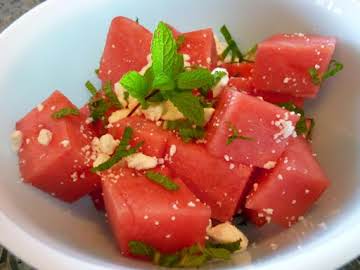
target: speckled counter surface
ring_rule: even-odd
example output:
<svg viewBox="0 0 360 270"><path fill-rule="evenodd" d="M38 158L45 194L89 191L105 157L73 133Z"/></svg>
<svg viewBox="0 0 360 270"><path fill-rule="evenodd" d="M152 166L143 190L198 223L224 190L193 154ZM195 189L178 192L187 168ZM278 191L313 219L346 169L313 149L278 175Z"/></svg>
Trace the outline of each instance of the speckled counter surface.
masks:
<svg viewBox="0 0 360 270"><path fill-rule="evenodd" d="M29 10L33 7L46 0L0 0L0 32L2 32L6 27L23 14ZM14 270L17 269L21 269L27 270L32 268L25 265L20 262L20 264L14 266L14 262L16 261L15 257L11 256L7 257L7 264L3 262L4 256L1 246L0 245L0 270L4 270L11 269L12 264ZM350 264L341 269L343 270L360 270L360 258L354 261Z"/></svg>

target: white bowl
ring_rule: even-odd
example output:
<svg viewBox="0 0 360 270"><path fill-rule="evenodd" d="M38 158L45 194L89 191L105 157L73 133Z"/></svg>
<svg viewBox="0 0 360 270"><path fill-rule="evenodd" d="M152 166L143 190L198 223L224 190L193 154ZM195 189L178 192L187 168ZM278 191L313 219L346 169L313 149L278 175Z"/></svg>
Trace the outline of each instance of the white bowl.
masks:
<svg viewBox="0 0 360 270"><path fill-rule="evenodd" d="M0 159L0 242L26 261L39 269L90 269L150 269L148 264L131 260L120 256L102 215L94 210L89 200L85 199L72 205L65 204L27 185L20 183L16 157L11 151L8 142L16 121L55 89L60 89L76 103L80 105L86 100L87 94L82 84L89 79L96 81L94 70L98 65L110 21L114 16L121 15L140 19L141 23L151 28L160 20L164 20L184 31L210 26L217 30L225 22L244 49L272 34L280 32L307 32L338 36L338 44L335 57L346 65L344 71L336 77L325 83L318 99L308 104L309 113L315 115L317 120L314 143L320 161L332 182L331 187L306 217L307 223L300 223L288 230L271 227L255 230L250 228L248 232L251 240L257 243L247 253L235 256L230 264L210 264L209 268L231 267L236 270L243 264L252 269L333 269L349 261L360 253L360 165L360 126L358 118L360 114L360 57L360 1L348 0L283 1L279 0L266 1L256 0L241 1L193 0L172 1L160 0L91 0L64 1L58 0L48 0L22 17L0 35L0 105L2 116Z"/></svg>

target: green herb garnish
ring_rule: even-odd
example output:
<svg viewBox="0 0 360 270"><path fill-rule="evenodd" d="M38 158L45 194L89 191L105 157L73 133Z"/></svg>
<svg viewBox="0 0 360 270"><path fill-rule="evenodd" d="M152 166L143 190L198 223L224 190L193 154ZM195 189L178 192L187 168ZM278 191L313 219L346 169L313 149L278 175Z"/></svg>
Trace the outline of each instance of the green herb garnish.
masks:
<svg viewBox="0 0 360 270"><path fill-rule="evenodd" d="M120 81L120 84L126 89L129 94L130 95L138 100L143 107L146 103L145 99L149 91L149 88L144 76L140 75L138 72L134 71L130 71L124 75Z"/></svg>
<svg viewBox="0 0 360 270"><path fill-rule="evenodd" d="M52 117L56 119L60 119L69 116L76 116L80 115L80 113L78 109L74 108L66 107L67 108L63 108L57 111L52 114Z"/></svg>
<svg viewBox="0 0 360 270"><path fill-rule="evenodd" d="M327 71L326 70L322 76L321 77L318 73L318 71L317 69L313 67L308 70L309 74L311 77L313 84L318 85L319 85L324 81L329 78L334 76L344 68L343 64L333 59L333 60L330 61Z"/></svg>
<svg viewBox="0 0 360 270"><path fill-rule="evenodd" d="M241 62L242 62L244 57L233 38L232 37L226 25L223 25L220 30L220 31L224 37L228 45L227 47L221 55L222 59L225 59L230 52L231 55L231 61L234 62L238 57L238 61Z"/></svg>
<svg viewBox="0 0 360 270"><path fill-rule="evenodd" d="M123 106L122 105L118 99L112 88L111 82L109 81L107 81L104 86L103 90L106 96L109 100L111 104L112 105L116 108L118 109L122 109Z"/></svg>
<svg viewBox="0 0 360 270"><path fill-rule="evenodd" d="M160 173L152 171L149 171L145 173L145 176L150 180L162 186L166 189L171 191L175 191L179 189L179 186L170 178Z"/></svg>
<svg viewBox="0 0 360 270"><path fill-rule="evenodd" d="M178 75L177 80L177 87L180 89L188 89L203 88L207 88L211 87L214 83L214 77L208 69L200 68L194 70L186 71ZM218 73L217 76L219 75Z"/></svg>
<svg viewBox="0 0 360 270"><path fill-rule="evenodd" d="M230 259L231 253L232 253L240 249L240 241L234 243L226 244L216 244L209 241L207 242L205 247L198 245L194 245L190 247L181 250L172 254L165 254L158 251L154 248L140 241L130 241L128 244L131 254L138 256L144 256L149 258L154 264L166 267L181 267L185 268L194 267L199 267L203 265L209 261L213 259L222 260L226 261Z"/></svg>
<svg viewBox="0 0 360 270"><path fill-rule="evenodd" d="M254 62L255 60L255 58L257 50L258 45L256 44L248 50L244 56L244 60L250 62Z"/></svg>
<svg viewBox="0 0 360 270"><path fill-rule="evenodd" d="M133 131L131 127L126 127L123 134L122 138L120 141L119 145L115 151L114 155L108 160L98 166L91 169L92 172L104 171L110 168L117 163L123 158L133 154L136 153L143 144L143 142L141 142L134 146L129 148L129 144L132 138Z"/></svg>
<svg viewBox="0 0 360 270"><path fill-rule="evenodd" d="M176 44L178 49L181 47L185 40L185 36L182 34L183 35L179 35L176 40Z"/></svg>
<svg viewBox="0 0 360 270"><path fill-rule="evenodd" d="M172 121L167 121L166 123L166 127L168 130L177 131L184 142L189 142L194 139L203 139L205 136L205 129L202 127L197 126L188 120L174 120Z"/></svg>
<svg viewBox="0 0 360 270"><path fill-rule="evenodd" d="M88 80L85 84L86 87L92 96L96 96L98 91L97 90L95 86L89 81Z"/></svg>
<svg viewBox="0 0 360 270"><path fill-rule="evenodd" d="M228 137L226 143L228 145L235 141L235 140L239 139L244 140L253 141L254 139L250 137L240 135L238 129L231 123L229 123L229 130L231 133Z"/></svg>
<svg viewBox="0 0 360 270"><path fill-rule="evenodd" d="M138 25L139 23L139 18L137 16L135 21Z"/></svg>
<svg viewBox="0 0 360 270"><path fill-rule="evenodd" d="M103 118L105 114L110 107L110 103L109 105L105 100L101 98L97 99L93 99L93 98L89 101L88 106L90 111L90 115L95 121Z"/></svg>

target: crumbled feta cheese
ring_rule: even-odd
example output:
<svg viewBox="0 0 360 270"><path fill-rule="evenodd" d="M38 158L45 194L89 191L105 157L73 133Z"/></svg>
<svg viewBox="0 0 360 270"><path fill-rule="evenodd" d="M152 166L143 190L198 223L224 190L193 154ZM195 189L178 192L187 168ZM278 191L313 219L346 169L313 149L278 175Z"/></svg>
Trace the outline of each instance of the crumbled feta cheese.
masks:
<svg viewBox="0 0 360 270"><path fill-rule="evenodd" d="M172 102L168 101L167 101L163 103L164 108L164 112L162 116L161 115L161 119L166 120L172 121L175 120L183 119L185 118L183 114L174 106Z"/></svg>
<svg viewBox="0 0 360 270"><path fill-rule="evenodd" d="M132 168L136 170L142 170L151 169L156 167L158 163L157 164L157 159L158 158L145 155L142 153L135 153L125 158L126 161L129 168Z"/></svg>
<svg viewBox="0 0 360 270"><path fill-rule="evenodd" d="M161 103L156 103L158 104L153 104L149 105L147 109L141 109L142 113L144 114L145 118L151 121L156 121L160 120L164 112L164 105Z"/></svg>
<svg viewBox="0 0 360 270"><path fill-rule="evenodd" d="M233 170L235 168L235 164L234 163L230 163L229 168L231 170Z"/></svg>
<svg viewBox="0 0 360 270"><path fill-rule="evenodd" d="M174 156L177 150L176 145L172 144L170 147L169 152L170 157Z"/></svg>
<svg viewBox="0 0 360 270"><path fill-rule="evenodd" d="M281 119L274 122L275 127L276 126L279 127L280 131L273 136L274 140L278 140L280 137L284 139L288 138L289 137L294 135L292 134L296 134L295 127L291 121L289 120Z"/></svg>
<svg viewBox="0 0 360 270"><path fill-rule="evenodd" d="M219 243L224 244L236 242L240 240L240 246L242 251L246 249L248 245L248 240L246 236L238 229L235 226L228 222L226 222L217 225L213 227L207 229L207 235L213 239L215 241Z"/></svg>
<svg viewBox="0 0 360 270"><path fill-rule="evenodd" d="M119 140L115 140L111 134L106 134L102 136L101 136L99 140L99 147L101 152L106 154L111 155L113 154L116 148L119 144Z"/></svg>
<svg viewBox="0 0 360 270"><path fill-rule="evenodd" d="M196 204L194 202L190 201L187 205L190 207L194 208L195 206L196 208Z"/></svg>
<svg viewBox="0 0 360 270"><path fill-rule="evenodd" d="M128 101L125 98L125 92L127 92L127 91L119 82L114 85L114 91L119 101L125 109L128 105Z"/></svg>
<svg viewBox="0 0 360 270"><path fill-rule="evenodd" d="M67 147L70 145L70 141L68 140L64 140L60 142L61 145L66 148Z"/></svg>
<svg viewBox="0 0 360 270"><path fill-rule="evenodd" d="M11 134L10 139L11 137L11 144L13 151L18 152L21 147L23 140L23 133L21 131L17 130L16 130Z"/></svg>
<svg viewBox="0 0 360 270"><path fill-rule="evenodd" d="M94 152L99 153L101 153L100 146L100 139L98 137L94 137L91 143L91 148ZM89 149L85 149L83 150L87 150Z"/></svg>
<svg viewBox="0 0 360 270"><path fill-rule="evenodd" d="M55 104L53 107L52 105L50 109L51 109L53 112L56 108Z"/></svg>
<svg viewBox="0 0 360 270"><path fill-rule="evenodd" d="M41 129L38 136L37 140L39 144L46 146L51 142L52 138L52 132L46 129Z"/></svg>
<svg viewBox="0 0 360 270"><path fill-rule="evenodd" d="M147 56L147 64L143 67L142 68L139 72L139 74L144 75L148 69L152 66L152 56L153 55L149 54Z"/></svg>
<svg viewBox="0 0 360 270"><path fill-rule="evenodd" d="M276 162L274 161L267 161L269 162L265 163L263 167L266 169L271 169L275 167L276 166Z"/></svg>
<svg viewBox="0 0 360 270"><path fill-rule="evenodd" d="M226 161L230 161L230 157L226 154L224 156L224 160Z"/></svg>
<svg viewBox="0 0 360 270"><path fill-rule="evenodd" d="M272 215L274 211L272 208L264 208L263 211L264 212L268 215Z"/></svg>
<svg viewBox="0 0 360 270"><path fill-rule="evenodd" d="M283 81L283 83L287 84L291 79L292 78L286 77L285 77Z"/></svg>
<svg viewBox="0 0 360 270"><path fill-rule="evenodd" d="M91 117L88 117L85 121L86 124L89 124L93 122L95 120Z"/></svg>
<svg viewBox="0 0 360 270"><path fill-rule="evenodd" d="M283 176L280 174L278 174L277 179L279 180L283 180Z"/></svg>
<svg viewBox="0 0 360 270"><path fill-rule="evenodd" d="M40 113L44 108L44 105L43 104L39 104L38 106L37 104L37 109Z"/></svg>
<svg viewBox="0 0 360 270"><path fill-rule="evenodd" d="M204 121L205 119L204 123L207 124L209 122L213 115L215 111L215 109L213 108L204 108Z"/></svg>
<svg viewBox="0 0 360 270"><path fill-rule="evenodd" d="M217 72L225 72L226 74L226 75L222 77L218 83L212 88L213 96L216 97L220 94L224 87L228 85L229 81L229 75L228 71L224 68L214 68L216 69L212 70L211 74L215 74Z"/></svg>
<svg viewBox="0 0 360 270"><path fill-rule="evenodd" d="M110 158L110 156L104 153L100 153L95 160L93 164L93 167L96 167L109 160Z"/></svg>
<svg viewBox="0 0 360 270"><path fill-rule="evenodd" d="M108 119L109 123L112 124L117 122L127 117L131 110L129 109L120 109L122 110L118 110L112 113Z"/></svg>

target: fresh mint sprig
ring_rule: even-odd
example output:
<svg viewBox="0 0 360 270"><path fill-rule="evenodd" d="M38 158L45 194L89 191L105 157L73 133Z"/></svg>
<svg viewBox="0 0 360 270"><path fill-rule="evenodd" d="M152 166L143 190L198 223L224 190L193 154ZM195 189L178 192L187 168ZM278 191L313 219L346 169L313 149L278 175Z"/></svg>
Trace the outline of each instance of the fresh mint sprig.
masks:
<svg viewBox="0 0 360 270"><path fill-rule="evenodd" d="M251 141L255 140L253 138L241 135L239 133L238 129L232 123L228 123L230 134L227 139L226 144L227 145L231 144L233 142L238 139L243 140Z"/></svg>
<svg viewBox="0 0 360 270"><path fill-rule="evenodd" d="M327 79L334 76L343 69L344 65L336 60L334 60L334 59L330 61L328 68L324 73L322 76L318 73L318 70L314 67L310 68L308 71L309 74L314 85L319 85Z"/></svg>
<svg viewBox="0 0 360 270"><path fill-rule="evenodd" d="M238 46L234 40L228 29L226 25L223 25L220 30L220 31L224 37L228 45L227 48L223 51L221 55L222 59L225 59L229 53L230 55L231 53L231 60L233 63L236 59L237 58L239 62L242 62L244 59L244 57Z"/></svg>

